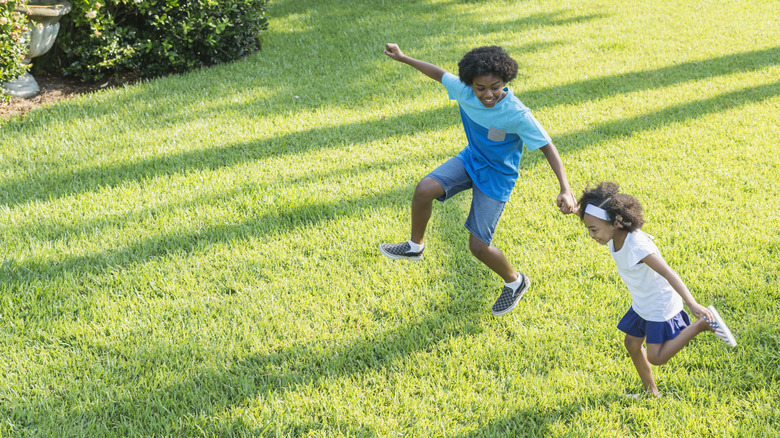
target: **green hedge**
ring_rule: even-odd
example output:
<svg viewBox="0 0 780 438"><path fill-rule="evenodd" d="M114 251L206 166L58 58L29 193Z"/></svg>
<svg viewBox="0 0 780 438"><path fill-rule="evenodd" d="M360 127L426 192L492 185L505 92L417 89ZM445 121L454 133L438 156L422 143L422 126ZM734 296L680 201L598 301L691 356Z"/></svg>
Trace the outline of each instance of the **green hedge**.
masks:
<svg viewBox="0 0 780 438"><path fill-rule="evenodd" d="M26 39L28 35L26 23L26 19L23 14L14 11L15 6L24 4L24 0L0 0L0 84L11 80L19 76L24 73L26 68L21 64L26 52Z"/></svg>
<svg viewBox="0 0 780 438"><path fill-rule="evenodd" d="M42 57L40 64L45 70L90 81L96 80L118 73L130 73L140 77L148 77L191 70L197 68L234 60L259 50L261 43L261 33L267 26L266 12L268 0L70 0L74 9L62 18L60 31L53 50Z"/></svg>

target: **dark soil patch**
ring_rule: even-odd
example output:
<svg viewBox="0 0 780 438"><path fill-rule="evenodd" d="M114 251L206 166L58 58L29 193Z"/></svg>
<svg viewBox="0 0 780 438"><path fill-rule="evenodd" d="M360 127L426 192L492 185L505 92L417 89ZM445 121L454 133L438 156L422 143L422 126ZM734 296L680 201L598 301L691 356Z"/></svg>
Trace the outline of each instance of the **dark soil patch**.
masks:
<svg viewBox="0 0 780 438"><path fill-rule="evenodd" d="M109 88L133 81L126 78L115 78L95 83L85 83L72 79L60 77L43 75L35 75L35 78L40 88L39 94L30 98L11 98L10 102L4 102L0 101L0 120L8 120L15 117L22 117L28 112L36 108L42 107L61 100L71 98L79 95Z"/></svg>

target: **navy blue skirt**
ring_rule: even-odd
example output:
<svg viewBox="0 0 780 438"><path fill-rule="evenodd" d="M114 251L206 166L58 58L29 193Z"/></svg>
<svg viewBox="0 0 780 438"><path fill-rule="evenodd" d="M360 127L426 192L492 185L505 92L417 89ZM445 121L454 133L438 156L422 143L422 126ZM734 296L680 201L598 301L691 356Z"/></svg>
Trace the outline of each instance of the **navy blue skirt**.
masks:
<svg viewBox="0 0 780 438"><path fill-rule="evenodd" d="M685 328L691 324L688 314L683 310L668 320L660 322L651 321L647 321L642 318L630 307L617 326L618 329L629 335L641 338L646 337L646 343L661 343L674 338Z"/></svg>

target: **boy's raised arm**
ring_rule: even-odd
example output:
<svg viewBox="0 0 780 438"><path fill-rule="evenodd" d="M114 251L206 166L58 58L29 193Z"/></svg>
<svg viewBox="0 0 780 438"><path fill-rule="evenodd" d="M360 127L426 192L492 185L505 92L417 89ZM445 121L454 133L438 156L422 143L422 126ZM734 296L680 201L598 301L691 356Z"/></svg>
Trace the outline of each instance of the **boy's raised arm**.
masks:
<svg viewBox="0 0 780 438"><path fill-rule="evenodd" d="M415 68L427 76L441 83L445 70L435 65L406 56L400 49L397 44L387 43L384 52L387 56L395 60L409 65Z"/></svg>

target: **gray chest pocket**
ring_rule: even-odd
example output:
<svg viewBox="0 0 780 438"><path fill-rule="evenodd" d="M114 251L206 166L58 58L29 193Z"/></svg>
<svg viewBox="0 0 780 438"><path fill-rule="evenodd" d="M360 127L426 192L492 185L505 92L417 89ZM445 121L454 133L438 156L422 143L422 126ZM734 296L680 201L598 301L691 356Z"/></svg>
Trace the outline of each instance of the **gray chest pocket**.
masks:
<svg viewBox="0 0 780 438"><path fill-rule="evenodd" d="M490 127L487 136L488 140L496 142L500 142L505 140L506 136L506 129L501 129Z"/></svg>

